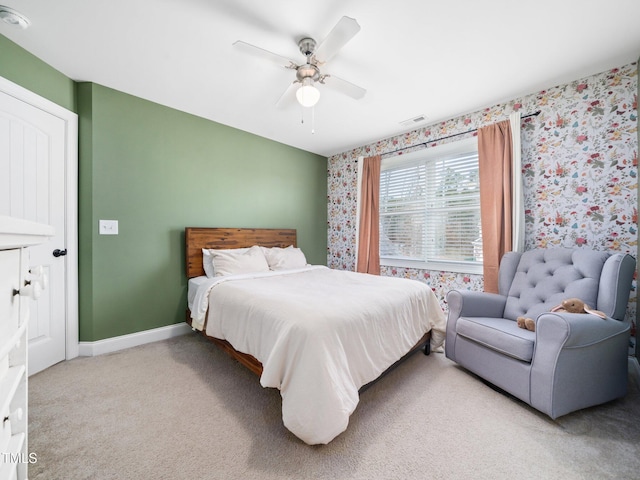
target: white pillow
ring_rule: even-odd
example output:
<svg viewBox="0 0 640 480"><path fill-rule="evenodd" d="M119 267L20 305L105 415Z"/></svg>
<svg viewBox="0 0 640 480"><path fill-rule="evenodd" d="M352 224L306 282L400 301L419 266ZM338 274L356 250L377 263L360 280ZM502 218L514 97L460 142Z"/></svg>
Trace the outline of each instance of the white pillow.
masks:
<svg viewBox="0 0 640 480"><path fill-rule="evenodd" d="M212 262L216 276L221 276L245 273L252 273L269 271L269 266L263 252L259 246L252 246L244 252L237 252L241 249L223 250L215 250L211 251L213 261Z"/></svg>
<svg viewBox="0 0 640 480"><path fill-rule="evenodd" d="M285 248L274 247L267 249L263 247L263 251L270 269L273 270L278 270L300 268L305 267L307 264L306 257L300 248L296 248L292 246Z"/></svg>
<svg viewBox="0 0 640 480"><path fill-rule="evenodd" d="M203 267L205 271L206 276L211 278L215 276L215 271L213 263L213 257L212 252L221 251L231 251L239 253L243 253L250 249L249 248L227 249L226 250L208 249L202 248L203 258Z"/></svg>
<svg viewBox="0 0 640 480"><path fill-rule="evenodd" d="M203 266L206 276L210 278L214 276L215 275L213 266L212 261L212 255L210 250L208 249L204 249L203 247L202 251L203 257Z"/></svg>

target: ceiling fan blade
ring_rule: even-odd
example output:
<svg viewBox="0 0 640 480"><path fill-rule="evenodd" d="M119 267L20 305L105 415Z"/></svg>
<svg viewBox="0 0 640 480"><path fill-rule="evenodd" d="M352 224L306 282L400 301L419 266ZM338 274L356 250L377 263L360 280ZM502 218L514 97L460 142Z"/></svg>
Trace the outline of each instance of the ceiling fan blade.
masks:
<svg viewBox="0 0 640 480"><path fill-rule="evenodd" d="M276 109L283 109L289 106L294 103L295 98L296 98L294 93L299 85L299 81L293 81L288 87L278 100L276 103Z"/></svg>
<svg viewBox="0 0 640 480"><path fill-rule="evenodd" d="M322 82L332 89L351 97L357 100L362 99L366 93L367 90L352 83L335 76L331 75L326 75Z"/></svg>
<svg viewBox="0 0 640 480"><path fill-rule="evenodd" d="M321 63L325 63L331 58L350 40L360 31L360 26L354 18L343 16L333 28L324 40L320 44L317 48L315 54L316 59Z"/></svg>
<svg viewBox="0 0 640 480"><path fill-rule="evenodd" d="M288 68L293 65L297 65L293 61L285 57L242 41L237 41L232 44L235 48L243 52L259 58L265 59L282 67Z"/></svg>

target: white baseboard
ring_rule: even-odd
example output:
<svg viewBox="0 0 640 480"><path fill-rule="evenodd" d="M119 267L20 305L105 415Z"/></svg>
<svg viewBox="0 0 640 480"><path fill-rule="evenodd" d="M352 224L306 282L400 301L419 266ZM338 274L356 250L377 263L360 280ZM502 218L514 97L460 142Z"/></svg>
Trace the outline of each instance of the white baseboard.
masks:
<svg viewBox="0 0 640 480"><path fill-rule="evenodd" d="M79 342L79 356L94 356L106 354L141 345L171 338L189 333L192 329L187 323L181 323L130 334L92 342Z"/></svg>

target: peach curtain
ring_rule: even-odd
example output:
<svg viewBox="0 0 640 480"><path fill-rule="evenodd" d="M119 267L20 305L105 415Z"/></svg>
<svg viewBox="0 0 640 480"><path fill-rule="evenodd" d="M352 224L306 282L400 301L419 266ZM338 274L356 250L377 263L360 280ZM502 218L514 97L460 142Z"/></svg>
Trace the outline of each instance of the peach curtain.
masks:
<svg viewBox="0 0 640 480"><path fill-rule="evenodd" d="M498 274L500 260L505 252L512 250L512 142L510 121L507 120L478 129L478 143L480 190L481 218L482 224L484 291L498 294Z"/></svg>
<svg viewBox="0 0 640 480"><path fill-rule="evenodd" d="M356 272L375 274L380 274L379 235L379 199L380 185L381 155L363 158L362 180L360 204L360 216L357 261Z"/></svg>

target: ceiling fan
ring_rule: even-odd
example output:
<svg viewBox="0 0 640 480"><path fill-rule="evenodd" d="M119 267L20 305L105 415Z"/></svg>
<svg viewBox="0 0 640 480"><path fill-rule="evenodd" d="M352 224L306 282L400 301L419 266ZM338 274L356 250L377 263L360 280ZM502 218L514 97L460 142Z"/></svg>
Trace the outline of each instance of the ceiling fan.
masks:
<svg viewBox="0 0 640 480"><path fill-rule="evenodd" d="M359 32L360 26L355 19L343 15L325 39L318 45L313 38L307 37L301 39L298 43L299 50L306 58L306 63L298 63L288 58L242 41L237 41L233 44L235 48L257 57L265 59L287 69L295 70L296 78L276 103L276 107L282 107L293 95L293 90L299 103L305 107L312 107L318 102L320 95L320 90L315 86L319 83L356 99L360 99L365 95L366 90L345 80L322 71L325 65L341 48Z"/></svg>

